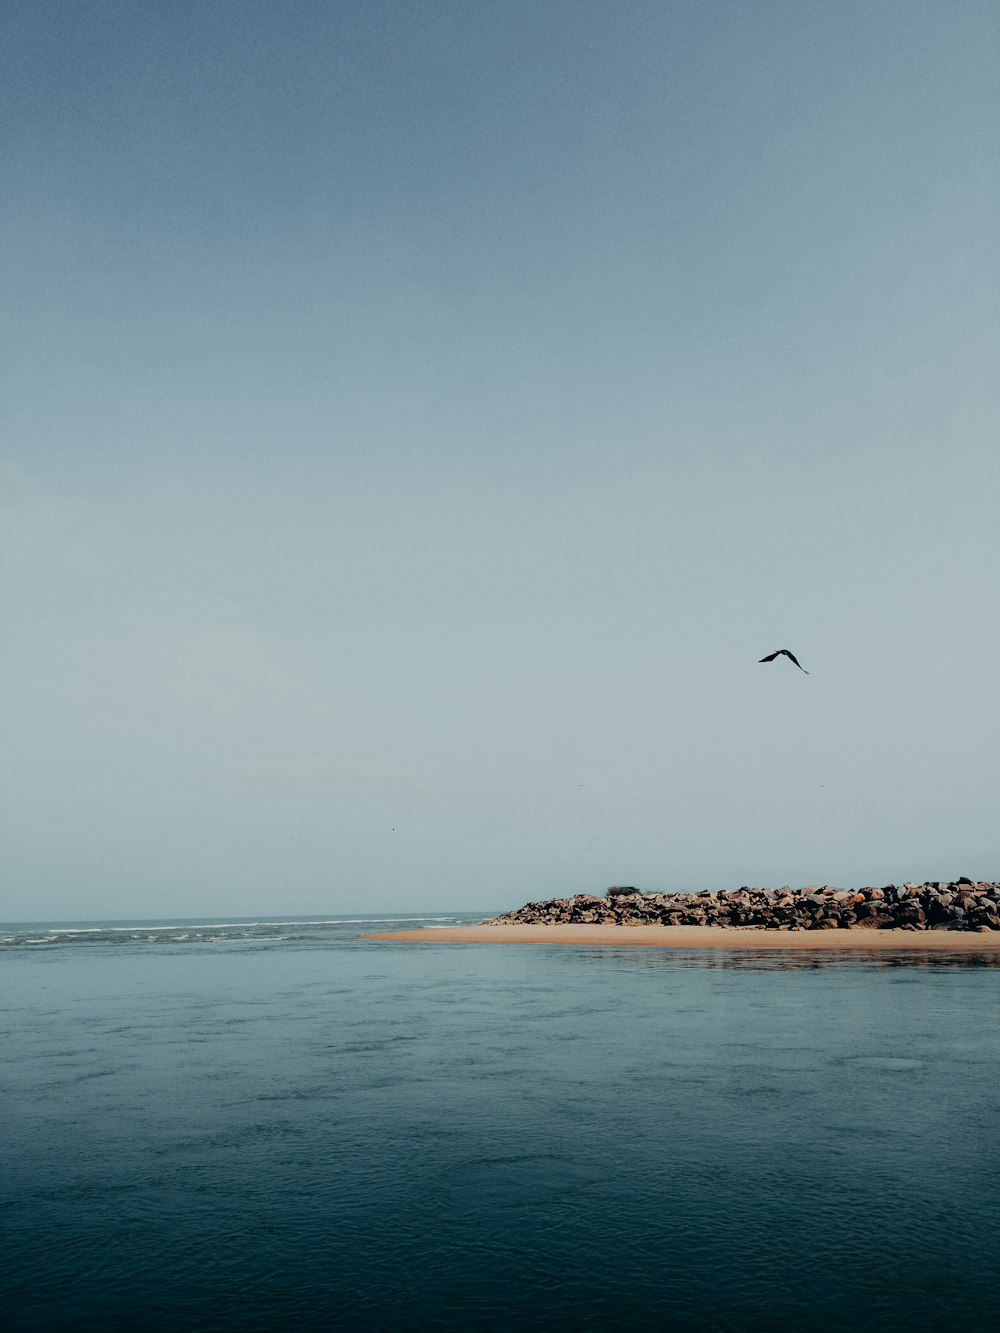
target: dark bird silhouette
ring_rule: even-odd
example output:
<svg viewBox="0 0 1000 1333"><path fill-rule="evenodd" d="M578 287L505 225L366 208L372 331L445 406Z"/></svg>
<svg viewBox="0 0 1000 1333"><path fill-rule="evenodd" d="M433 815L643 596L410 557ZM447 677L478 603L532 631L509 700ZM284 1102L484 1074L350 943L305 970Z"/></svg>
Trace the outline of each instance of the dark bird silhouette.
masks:
<svg viewBox="0 0 1000 1333"><path fill-rule="evenodd" d="M804 667L803 669L797 659L791 651L786 649L781 649L774 652L769 655L759 659L760 664L773 661L778 655L784 655L790 659L798 668L806 674L810 674Z"/></svg>

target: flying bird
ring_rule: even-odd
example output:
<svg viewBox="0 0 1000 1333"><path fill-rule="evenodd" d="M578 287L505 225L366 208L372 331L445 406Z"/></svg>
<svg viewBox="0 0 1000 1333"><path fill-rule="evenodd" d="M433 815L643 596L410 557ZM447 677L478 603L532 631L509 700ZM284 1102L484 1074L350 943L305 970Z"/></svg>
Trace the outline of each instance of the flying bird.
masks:
<svg viewBox="0 0 1000 1333"><path fill-rule="evenodd" d="M790 659L798 668L806 674L810 674L804 667L803 669L797 659L791 651L786 649L781 649L774 652L769 655L759 659L760 663L770 662L780 655L784 655Z"/></svg>

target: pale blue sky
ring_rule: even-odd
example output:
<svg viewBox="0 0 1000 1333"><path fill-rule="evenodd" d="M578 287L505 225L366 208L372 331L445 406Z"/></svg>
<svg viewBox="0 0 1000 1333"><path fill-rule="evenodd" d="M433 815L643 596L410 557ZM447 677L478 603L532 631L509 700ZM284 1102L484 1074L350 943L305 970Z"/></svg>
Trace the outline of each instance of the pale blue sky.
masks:
<svg viewBox="0 0 1000 1333"><path fill-rule="evenodd" d="M998 788L998 149L1000 14L991 2L775 3L243 0L7 0L0 20L3 208L2 544L5 565L1 918L502 907L621 882L668 888L1000 875ZM812 674L757 658L789 646Z"/></svg>

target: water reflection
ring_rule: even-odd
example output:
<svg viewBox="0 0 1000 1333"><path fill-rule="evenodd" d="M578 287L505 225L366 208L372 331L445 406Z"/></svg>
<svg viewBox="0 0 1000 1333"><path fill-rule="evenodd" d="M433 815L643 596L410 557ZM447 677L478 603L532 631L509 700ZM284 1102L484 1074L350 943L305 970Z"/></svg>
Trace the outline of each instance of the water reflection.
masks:
<svg viewBox="0 0 1000 1333"><path fill-rule="evenodd" d="M929 949L925 952L911 949L897 953L888 953L881 949L807 952L800 949L776 950L648 948L586 946L590 962L605 961L609 956L637 967L663 969L685 968L720 971L815 971L851 968L872 969L915 969L925 971L949 969L1000 969L1000 954L988 950L951 953Z"/></svg>

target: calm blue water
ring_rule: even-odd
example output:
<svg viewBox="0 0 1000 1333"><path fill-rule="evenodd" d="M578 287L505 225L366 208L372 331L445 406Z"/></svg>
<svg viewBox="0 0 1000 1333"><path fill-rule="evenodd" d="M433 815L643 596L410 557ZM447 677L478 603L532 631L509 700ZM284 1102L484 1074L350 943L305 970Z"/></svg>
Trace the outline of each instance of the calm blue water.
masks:
<svg viewBox="0 0 1000 1333"><path fill-rule="evenodd" d="M44 926L0 928L3 1177L0 1309L15 1330L217 1330L378 1329L968 1330L1000 1327L999 972L989 958L895 959L557 946L376 944L355 938L380 922L286 920L282 923L189 922L55 932Z"/></svg>

